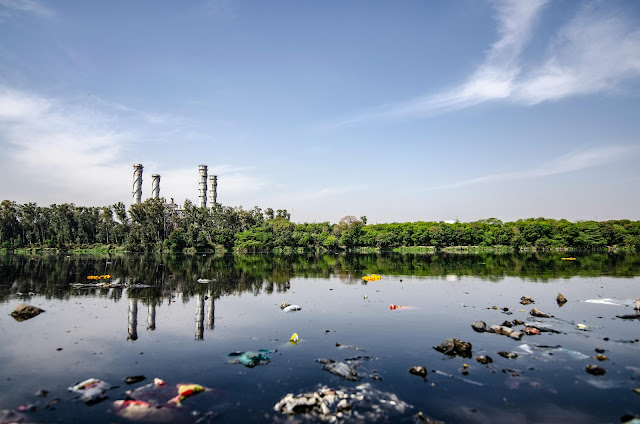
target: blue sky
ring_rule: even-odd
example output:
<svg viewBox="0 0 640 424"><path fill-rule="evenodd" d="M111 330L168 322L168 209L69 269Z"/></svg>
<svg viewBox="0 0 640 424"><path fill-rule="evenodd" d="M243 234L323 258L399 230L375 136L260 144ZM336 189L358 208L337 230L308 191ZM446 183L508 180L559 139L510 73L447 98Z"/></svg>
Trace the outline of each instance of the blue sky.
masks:
<svg viewBox="0 0 640 424"><path fill-rule="evenodd" d="M288 208L295 222L337 221L344 215L367 216L370 223L457 219L464 221L493 217L506 220L541 216L574 220L640 218L640 2L626 1L382 1L122 1L107 2L0 0L0 198L42 204L70 202L84 206L131 202L132 164L144 164L143 199L151 195L151 173L161 174L161 195L182 204L187 197L197 204L197 167L203 162L218 179L218 201L227 206Z"/></svg>

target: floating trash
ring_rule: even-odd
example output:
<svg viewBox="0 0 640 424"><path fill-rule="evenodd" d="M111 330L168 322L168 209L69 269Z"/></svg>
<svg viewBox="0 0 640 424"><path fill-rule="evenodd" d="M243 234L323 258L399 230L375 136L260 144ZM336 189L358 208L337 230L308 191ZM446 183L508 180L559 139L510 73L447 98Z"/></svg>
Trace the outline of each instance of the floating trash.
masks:
<svg viewBox="0 0 640 424"><path fill-rule="evenodd" d="M266 355L269 353L274 353L274 351L266 349L261 349L257 352L250 351L242 352L232 352L227 355L235 358L229 361L232 363L239 363L247 367L252 368L258 365L262 365L270 363L270 357Z"/></svg>
<svg viewBox="0 0 640 424"><path fill-rule="evenodd" d="M284 308L283 309L284 312L300 311L301 309L302 308L298 305L289 305Z"/></svg>
<svg viewBox="0 0 640 424"><path fill-rule="evenodd" d="M21 322L32 318L36 316L45 311L42 309L35 306L19 303L16 307L12 313L10 314L16 321Z"/></svg>
<svg viewBox="0 0 640 424"><path fill-rule="evenodd" d="M351 381L356 381L360 379L357 373L354 368L347 364L343 362L330 362L323 365L323 370L330 372L336 375Z"/></svg>
<svg viewBox="0 0 640 424"><path fill-rule="evenodd" d="M413 407L400 400L395 394L374 389L369 382L352 388L344 388L334 389L324 386L319 387L315 392L303 393L296 395L289 393L273 406L275 412L303 419L315 421L319 420L329 422L343 421L368 422L390 421L393 417L407 413ZM274 421L280 421L277 416Z"/></svg>
<svg viewBox="0 0 640 424"><path fill-rule="evenodd" d="M450 356L459 356L468 358L472 358L472 347L471 343L462 341L454 338L449 338L439 345L434 347L434 349L440 352Z"/></svg>
<svg viewBox="0 0 640 424"><path fill-rule="evenodd" d="M370 281L376 281L381 280L381 276L376 274L370 274L372 275L363 276L362 279L369 282Z"/></svg>
<svg viewBox="0 0 640 424"><path fill-rule="evenodd" d="M68 390L81 395L81 400L87 404L91 404L99 402L106 398L105 392L113 387L110 384L95 378L90 378L73 386L68 387Z"/></svg>

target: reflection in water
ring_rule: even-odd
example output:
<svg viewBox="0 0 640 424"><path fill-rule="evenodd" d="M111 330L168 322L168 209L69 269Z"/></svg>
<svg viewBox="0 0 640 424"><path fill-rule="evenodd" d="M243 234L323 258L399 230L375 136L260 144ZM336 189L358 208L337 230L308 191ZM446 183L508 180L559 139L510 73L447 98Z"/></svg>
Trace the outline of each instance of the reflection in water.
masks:
<svg viewBox="0 0 640 424"><path fill-rule="evenodd" d="M152 300L148 306L147 328L147 330L152 330L152 331L156 329L155 319L156 317L156 302Z"/></svg>
<svg viewBox="0 0 640 424"><path fill-rule="evenodd" d="M406 275L437 278L453 282L467 276L498 282L510 277L515 277L542 282L560 278L606 276L627 278L640 275L640 255L627 252L610 253L572 252L577 261L563 261L564 252L514 252L501 254L454 254L450 253L420 254L381 253L375 254L299 255L276 256L264 254L246 255L155 255L121 254L109 255L109 274L114 277L108 282L120 286L115 288L87 284L86 275L102 275L106 269L100 257L84 255L0 255L0 302L6 302L22 293L33 293L46 298L68 299L72 297L105 297L117 302L127 296L136 298L149 307L148 330L155 328L154 307L166 301L169 306L179 294L185 302L200 294L216 299L226 295L246 292L254 294L287 292L291 278L338 278L345 284L364 284L360 277L371 273L382 274L386 280ZM216 280L205 287L196 281L204 275ZM125 291L123 285L144 285L150 288ZM207 320L207 328L213 327L213 311ZM208 310L214 310L214 304L209 304Z"/></svg>
<svg viewBox="0 0 640 424"><path fill-rule="evenodd" d="M195 340L203 340L204 324L204 295L199 293L197 297L196 308L196 325Z"/></svg>
<svg viewBox="0 0 640 424"><path fill-rule="evenodd" d="M127 340L132 340L134 341L138 339L137 332L137 324L138 300L135 298L130 298L129 301L128 327L128 336Z"/></svg>
<svg viewBox="0 0 640 424"><path fill-rule="evenodd" d="M214 297L210 295L209 300L208 306L207 323L207 329L210 330L214 329L215 325L214 322L215 316L214 318L215 308Z"/></svg>

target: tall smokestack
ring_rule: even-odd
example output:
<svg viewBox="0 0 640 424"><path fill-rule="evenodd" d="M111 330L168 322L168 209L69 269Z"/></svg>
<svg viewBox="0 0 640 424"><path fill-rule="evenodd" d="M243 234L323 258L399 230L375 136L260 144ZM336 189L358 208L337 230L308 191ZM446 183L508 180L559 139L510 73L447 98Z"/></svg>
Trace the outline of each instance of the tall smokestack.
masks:
<svg viewBox="0 0 640 424"><path fill-rule="evenodd" d="M217 202L217 175L213 175L209 176L209 188L210 190L209 195L209 199L210 207L214 207Z"/></svg>
<svg viewBox="0 0 640 424"><path fill-rule="evenodd" d="M157 199L158 197L159 199L160 187L160 175L158 174L152 174L152 197Z"/></svg>
<svg viewBox="0 0 640 424"><path fill-rule="evenodd" d="M133 166L134 170L133 175L133 204L140 204L142 195L142 182L143 164L134 164Z"/></svg>
<svg viewBox="0 0 640 424"><path fill-rule="evenodd" d="M199 165L199 207L206 208L207 194L207 165Z"/></svg>

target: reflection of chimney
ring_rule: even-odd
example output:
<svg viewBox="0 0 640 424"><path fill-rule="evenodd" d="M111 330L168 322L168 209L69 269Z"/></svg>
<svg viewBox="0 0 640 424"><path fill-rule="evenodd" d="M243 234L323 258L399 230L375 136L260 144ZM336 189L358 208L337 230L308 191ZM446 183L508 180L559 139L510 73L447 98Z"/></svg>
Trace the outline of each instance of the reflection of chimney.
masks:
<svg viewBox="0 0 640 424"><path fill-rule="evenodd" d="M155 199L159 198L160 188L160 175L158 174L152 174L152 198L156 198Z"/></svg>
<svg viewBox="0 0 640 424"><path fill-rule="evenodd" d="M212 175L210 176L209 177L209 199L210 207L213 208L217 202L217 175Z"/></svg>
<svg viewBox="0 0 640 424"><path fill-rule="evenodd" d="M196 317L196 327L195 340L202 340L204 331L204 295L199 293L197 298Z"/></svg>
<svg viewBox="0 0 640 424"><path fill-rule="evenodd" d="M207 318L207 329L210 330L214 329L214 321L215 317L214 316L215 308L214 297L210 296L208 305Z"/></svg>
<svg viewBox="0 0 640 424"><path fill-rule="evenodd" d="M147 330L155 330L156 328L155 320L156 316L156 307L155 300L148 305L148 308Z"/></svg>
<svg viewBox="0 0 640 424"><path fill-rule="evenodd" d="M133 204L140 204L142 195L142 182L143 164L133 164L134 171L133 176Z"/></svg>
<svg viewBox="0 0 640 424"><path fill-rule="evenodd" d="M134 341L138 339L137 332L137 304L138 300L134 298L130 298L129 308L128 323L129 326L128 331L128 336L127 340L132 340Z"/></svg>
<svg viewBox="0 0 640 424"><path fill-rule="evenodd" d="M207 165L199 165L199 207L206 208L207 186Z"/></svg>

